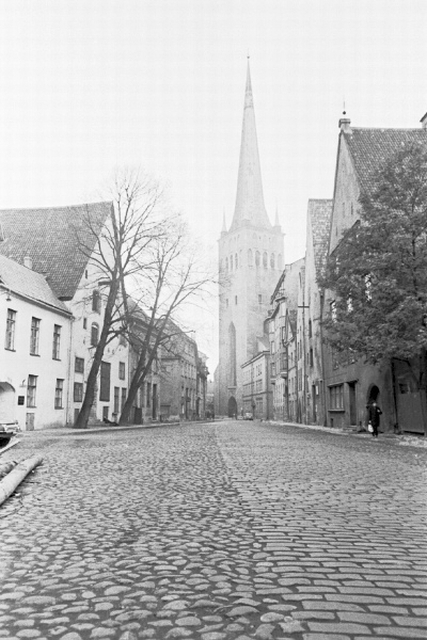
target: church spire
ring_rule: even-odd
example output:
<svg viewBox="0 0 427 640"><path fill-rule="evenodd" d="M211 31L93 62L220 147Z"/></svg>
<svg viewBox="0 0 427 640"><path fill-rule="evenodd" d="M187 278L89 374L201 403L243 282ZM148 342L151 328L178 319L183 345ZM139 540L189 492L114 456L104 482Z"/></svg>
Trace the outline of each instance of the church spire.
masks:
<svg viewBox="0 0 427 640"><path fill-rule="evenodd" d="M259 156L255 120L249 61L248 57L246 83L240 153L237 190L235 209L231 229L247 222L256 226L272 228L266 211L264 201Z"/></svg>

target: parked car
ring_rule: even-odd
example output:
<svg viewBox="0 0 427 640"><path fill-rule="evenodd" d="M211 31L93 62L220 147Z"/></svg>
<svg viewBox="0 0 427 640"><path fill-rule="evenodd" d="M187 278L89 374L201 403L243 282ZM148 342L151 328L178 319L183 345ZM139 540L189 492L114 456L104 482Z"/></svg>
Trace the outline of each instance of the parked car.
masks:
<svg viewBox="0 0 427 640"><path fill-rule="evenodd" d="M247 420L253 420L253 414L250 412L246 412L244 415L244 419Z"/></svg>

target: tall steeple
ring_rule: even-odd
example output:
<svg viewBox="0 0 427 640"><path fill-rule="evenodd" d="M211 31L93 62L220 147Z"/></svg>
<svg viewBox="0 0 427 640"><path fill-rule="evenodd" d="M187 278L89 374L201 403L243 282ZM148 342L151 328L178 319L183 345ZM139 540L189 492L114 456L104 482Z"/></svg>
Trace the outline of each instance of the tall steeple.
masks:
<svg viewBox="0 0 427 640"><path fill-rule="evenodd" d="M256 226L272 228L266 211L264 201L259 156L255 120L251 81L249 60L248 56L244 109L240 153L236 201L234 214L231 229L248 223Z"/></svg>

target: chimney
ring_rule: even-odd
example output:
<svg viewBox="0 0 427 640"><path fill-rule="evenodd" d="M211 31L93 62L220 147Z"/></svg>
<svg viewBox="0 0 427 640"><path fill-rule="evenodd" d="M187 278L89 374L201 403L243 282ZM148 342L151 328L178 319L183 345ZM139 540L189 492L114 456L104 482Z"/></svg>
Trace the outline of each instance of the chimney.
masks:
<svg viewBox="0 0 427 640"><path fill-rule="evenodd" d="M24 266L27 268L32 270L33 266L33 262L31 257L29 256L25 256L23 260L24 262Z"/></svg>
<svg viewBox="0 0 427 640"><path fill-rule="evenodd" d="M350 119L346 117L346 111L343 111L343 116L339 121L339 127L342 132L347 133L351 133L351 126L350 128L351 121Z"/></svg>
<svg viewBox="0 0 427 640"><path fill-rule="evenodd" d="M427 111L423 116L420 121L423 129L427 129Z"/></svg>

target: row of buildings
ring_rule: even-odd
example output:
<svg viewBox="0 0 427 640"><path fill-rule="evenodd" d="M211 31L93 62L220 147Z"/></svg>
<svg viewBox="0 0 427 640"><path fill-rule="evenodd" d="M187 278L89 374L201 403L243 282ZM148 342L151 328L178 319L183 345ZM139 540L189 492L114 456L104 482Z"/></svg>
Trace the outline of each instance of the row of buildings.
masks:
<svg viewBox="0 0 427 640"><path fill-rule="evenodd" d="M354 128L344 113L340 122L333 199L313 199L308 201L305 257L281 267L283 252L283 235L277 220L271 225L264 204L249 66L248 62L236 204L233 219L229 228L224 224L219 243L220 288L219 293L219 319L220 327L219 364L215 375L217 412L230 416L249 413L259 418L321 425L331 427L362 429L366 426L367 405L375 399L383 410L381 429L424 433L422 405L425 400L407 363L398 360L378 366L369 365L350 354L337 354L330 348L324 334L323 321L331 312L334 302L334 292L323 290L319 284L329 255L336 250L346 231L360 220L360 196L372 187L371 175L379 163L410 141L427 144L427 114L421 119L421 127L410 129L388 129Z"/></svg>
<svg viewBox="0 0 427 640"><path fill-rule="evenodd" d="M73 425L82 405L88 375L103 323L108 284L94 256L96 246L103 241L103 231L110 221L112 202L101 202L69 207L0 211L0 340L4 341L0 346L0 425L17 422L22 430L26 430ZM149 373L140 387L133 408L131 421L137 424L149 421L204 418L206 413L207 376L206 356L200 352L193 337L174 323L169 323L170 343L167 349L159 347ZM91 412L90 423L118 422L125 402L138 355L123 335L112 338L105 349L98 377L96 397ZM141 320L138 330L143 332L145 323ZM144 319L144 311L140 309L140 318ZM86 232L89 227L93 232L92 236Z"/></svg>

